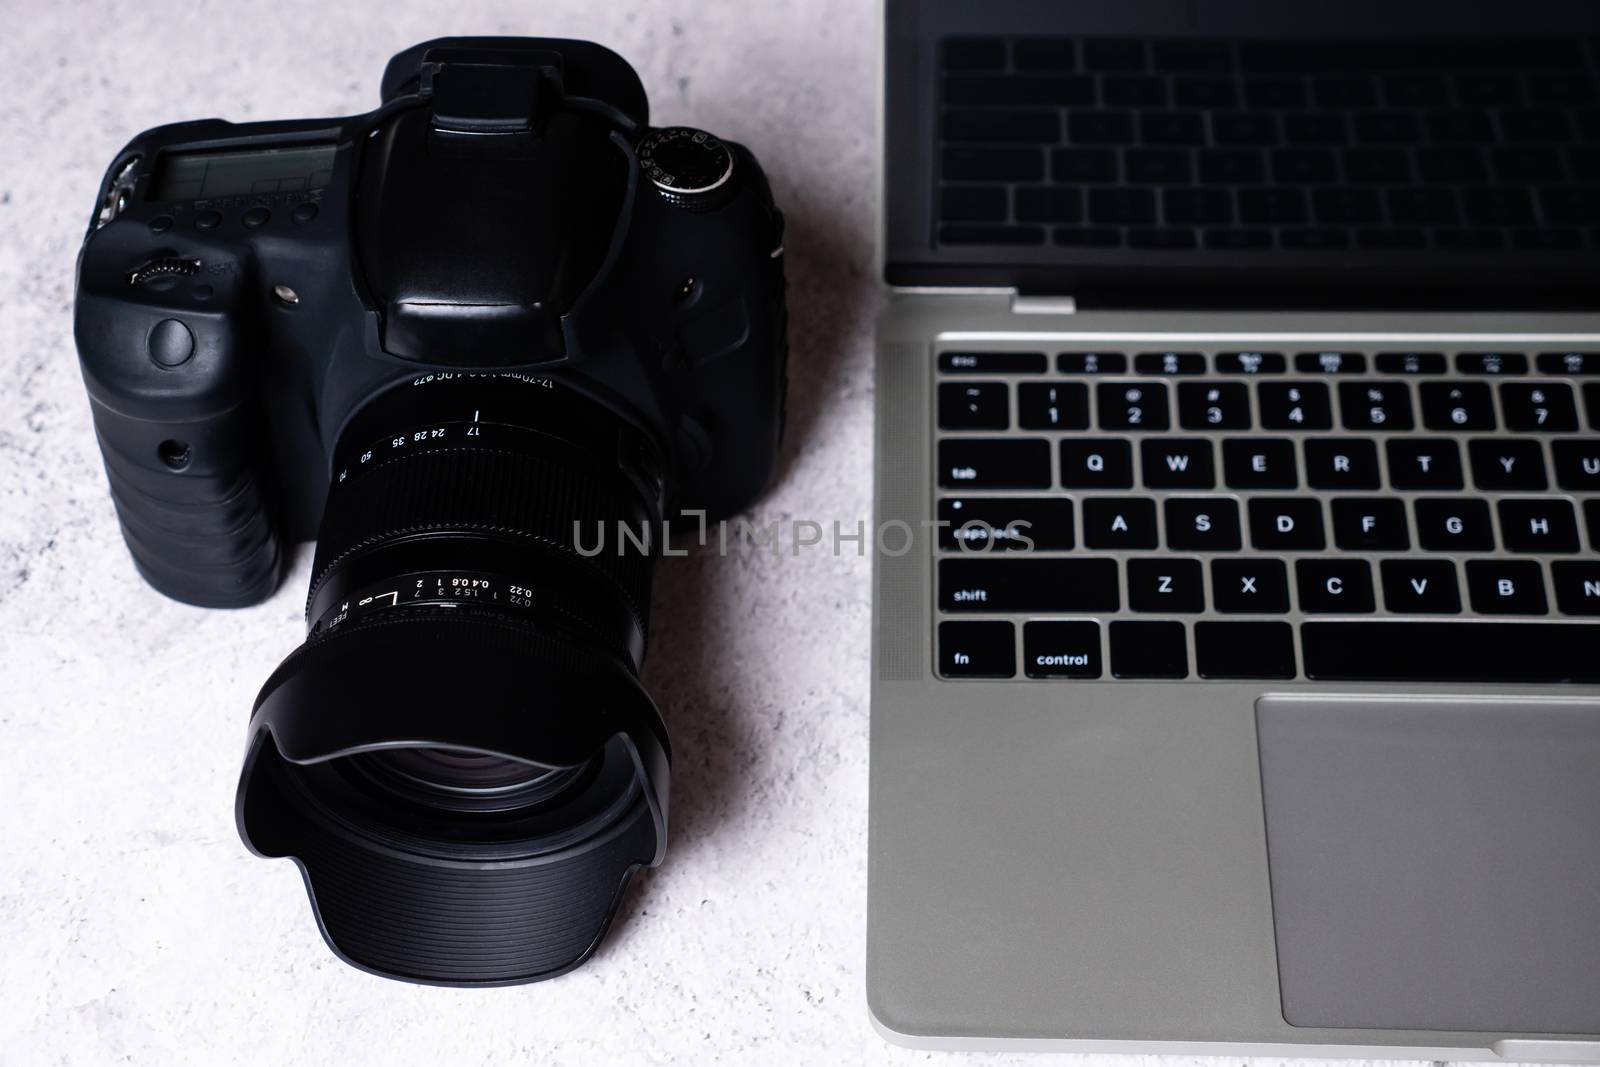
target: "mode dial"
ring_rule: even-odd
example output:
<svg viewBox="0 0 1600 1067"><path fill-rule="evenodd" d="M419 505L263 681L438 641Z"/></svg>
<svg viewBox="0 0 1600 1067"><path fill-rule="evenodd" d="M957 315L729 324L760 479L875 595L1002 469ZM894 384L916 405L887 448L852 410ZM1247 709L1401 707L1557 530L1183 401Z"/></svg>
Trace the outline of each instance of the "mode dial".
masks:
<svg viewBox="0 0 1600 1067"><path fill-rule="evenodd" d="M714 207L725 201L733 190L734 157L726 144L707 132L687 127L669 127L651 131L638 145L637 154L642 170L663 197L672 203L698 210Z"/></svg>

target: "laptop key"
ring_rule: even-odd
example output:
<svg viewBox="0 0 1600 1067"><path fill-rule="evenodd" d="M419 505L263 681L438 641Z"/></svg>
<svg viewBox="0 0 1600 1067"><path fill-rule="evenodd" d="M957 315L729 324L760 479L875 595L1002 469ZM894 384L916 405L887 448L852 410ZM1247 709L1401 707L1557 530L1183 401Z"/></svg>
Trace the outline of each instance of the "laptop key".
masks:
<svg viewBox="0 0 1600 1067"><path fill-rule="evenodd" d="M1141 448L1143 481L1146 488L1211 488L1215 486L1215 478L1212 443L1207 439L1161 437L1142 441Z"/></svg>
<svg viewBox="0 0 1600 1067"><path fill-rule="evenodd" d="M1056 365L1058 372L1066 374L1125 374L1127 363L1125 354L1118 352L1062 352L1057 357Z"/></svg>
<svg viewBox="0 0 1600 1067"><path fill-rule="evenodd" d="M1187 640L1183 623L1174 621L1113 621L1109 626L1111 673L1118 678L1159 679L1180 679L1188 676Z"/></svg>
<svg viewBox="0 0 1600 1067"><path fill-rule="evenodd" d="M941 372L967 374L1044 373L1049 365L1043 352L984 352L946 351L939 354L938 367Z"/></svg>
<svg viewBox="0 0 1600 1067"><path fill-rule="evenodd" d="M1206 373L1206 360L1202 353L1169 351L1167 352L1145 352L1137 354L1134 358L1135 373L1149 375L1193 375Z"/></svg>
<svg viewBox="0 0 1600 1067"><path fill-rule="evenodd" d="M1367 369L1366 357L1361 353L1336 351L1298 352L1295 357L1295 369L1302 373L1347 374L1365 373Z"/></svg>
<svg viewBox="0 0 1600 1067"><path fill-rule="evenodd" d="M1184 429L1209 429L1242 430L1249 429L1251 424L1248 386L1235 382L1206 383L1183 382L1178 385L1178 401L1179 423Z"/></svg>
<svg viewBox="0 0 1600 1067"><path fill-rule="evenodd" d="M1016 674L1016 661L1013 624L1006 621L951 621L940 623L938 630L939 658L939 673L945 677L972 678L1010 678Z"/></svg>
<svg viewBox="0 0 1600 1067"><path fill-rule="evenodd" d="M1087 387L1080 383L1049 384L1045 383L1024 383L1018 386L1018 412L1019 424L1023 429L1044 430L1081 430L1089 427L1089 404Z"/></svg>
<svg viewBox="0 0 1600 1067"><path fill-rule="evenodd" d="M1214 559L1211 564L1213 605L1217 612L1227 614L1285 614L1289 608L1287 571L1283 560L1254 558L1240 559Z"/></svg>
<svg viewBox="0 0 1600 1067"><path fill-rule="evenodd" d="M1302 498L1256 498L1249 501L1248 508L1252 547L1265 550L1318 550L1326 547L1320 500Z"/></svg>
<svg viewBox="0 0 1600 1067"><path fill-rule="evenodd" d="M1464 484L1459 448L1454 439L1412 438L1408 439L1390 439L1385 443L1391 488L1411 490L1459 490Z"/></svg>
<svg viewBox="0 0 1600 1067"><path fill-rule="evenodd" d="M1576 406L1571 388L1564 383L1517 383L1507 382L1500 385L1501 403L1507 427L1515 431L1571 432L1578 429Z"/></svg>
<svg viewBox="0 0 1600 1067"><path fill-rule="evenodd" d="M1100 383L1096 389L1099 423L1100 429L1131 430L1166 430L1170 423L1167 385L1157 382Z"/></svg>
<svg viewBox="0 0 1600 1067"><path fill-rule="evenodd" d="M1548 611L1542 571L1537 563L1530 561L1498 560L1471 560L1465 564L1468 591L1473 610L1481 614L1542 615Z"/></svg>
<svg viewBox="0 0 1600 1067"><path fill-rule="evenodd" d="M1431 430L1492 430L1496 425L1492 399L1488 385L1480 382L1425 382L1420 385L1421 403L1424 425Z"/></svg>
<svg viewBox="0 0 1600 1067"><path fill-rule="evenodd" d="M1300 610L1305 613L1369 613L1375 611L1375 599L1369 563L1360 559L1303 559L1296 562L1297 592Z"/></svg>
<svg viewBox="0 0 1600 1067"><path fill-rule="evenodd" d="M1010 558L974 557L945 557L938 561L939 607L945 611L1026 612L1116 612L1120 603L1117 567L1113 560L1100 558Z"/></svg>
<svg viewBox="0 0 1600 1067"><path fill-rule="evenodd" d="M1534 490L1546 488L1548 483L1544 467L1543 452L1538 441L1495 438L1484 438L1468 441L1468 450L1475 486L1480 489L1501 490Z"/></svg>
<svg viewBox="0 0 1600 1067"><path fill-rule="evenodd" d="M1004 382L942 382L938 390L938 428L945 430L1005 430L1010 426L1009 392Z"/></svg>
<svg viewBox="0 0 1600 1067"><path fill-rule="evenodd" d="M1085 546L1092 549L1155 549L1158 545L1155 501L1149 498L1089 498L1082 501Z"/></svg>
<svg viewBox="0 0 1600 1067"><path fill-rule="evenodd" d="M1600 493L1600 439L1556 440L1551 444L1557 483L1565 489Z"/></svg>
<svg viewBox="0 0 1600 1067"><path fill-rule="evenodd" d="M1364 620L1356 622L1308 622L1300 628L1307 677L1320 680L1528 682L1540 683L1600 681L1600 658L1592 653L1600 643L1600 624L1545 624L1470 622L1392 622Z"/></svg>
<svg viewBox="0 0 1600 1067"><path fill-rule="evenodd" d="M1488 551L1495 547L1487 501L1479 499L1445 499L1425 498L1414 501L1418 540L1422 548L1431 551Z"/></svg>
<svg viewBox="0 0 1600 1067"><path fill-rule="evenodd" d="M1151 613L1197 613L1205 610L1201 564L1198 560L1177 558L1130 559L1127 564L1128 600L1131 611Z"/></svg>
<svg viewBox="0 0 1600 1067"><path fill-rule="evenodd" d="M1376 445L1370 439L1347 437L1326 439L1307 439L1304 443L1307 484L1320 489L1361 490L1380 488Z"/></svg>
<svg viewBox="0 0 1600 1067"><path fill-rule="evenodd" d="M1277 430L1323 430L1331 428L1331 401L1327 385L1319 382L1262 382L1256 387L1262 428Z"/></svg>
<svg viewBox="0 0 1600 1067"><path fill-rule="evenodd" d="M1464 374L1502 376L1526 375L1528 368L1527 355L1519 353L1484 352L1457 353L1455 361L1457 372Z"/></svg>
<svg viewBox="0 0 1600 1067"><path fill-rule="evenodd" d="M1195 625L1196 667L1199 675L1208 678L1235 679L1279 679L1294 678L1296 671L1293 630L1287 622L1200 622Z"/></svg>
<svg viewBox="0 0 1600 1067"><path fill-rule="evenodd" d="M1125 489L1133 486L1132 451L1130 442L1118 439L1080 439L1067 438L1060 442L1061 482L1065 488L1096 489Z"/></svg>
<svg viewBox="0 0 1600 1067"><path fill-rule="evenodd" d="M1600 352L1545 352L1537 355L1537 366L1541 373L1556 375L1587 375L1600 374Z"/></svg>
<svg viewBox="0 0 1600 1067"><path fill-rule="evenodd" d="M1461 604L1455 565L1445 560L1409 559L1385 559L1379 564L1385 605L1388 611L1399 614L1455 614L1460 612Z"/></svg>
<svg viewBox="0 0 1600 1067"><path fill-rule="evenodd" d="M1032 621L1023 626L1024 672L1031 678L1095 679L1102 676L1100 625L1092 621Z"/></svg>
<svg viewBox="0 0 1600 1067"><path fill-rule="evenodd" d="M1049 443L1045 440L1029 438L984 439L944 438L938 442L938 483L942 488L979 489L1042 489L1051 487Z"/></svg>
<svg viewBox="0 0 1600 1067"><path fill-rule="evenodd" d="M1571 503L1564 499L1547 497L1535 499L1501 499L1497 505L1503 546L1509 551L1531 553L1573 553L1580 550L1577 522Z"/></svg>
<svg viewBox="0 0 1600 1067"><path fill-rule="evenodd" d="M1072 500L1064 497L1036 497L1032 498L971 496L941 498L938 503L939 541L941 549L977 552L996 550L1065 550L1074 548L1074 506Z"/></svg>
<svg viewBox="0 0 1600 1067"><path fill-rule="evenodd" d="M1227 497L1169 497L1164 503L1167 548L1183 551L1234 551L1241 546L1241 531L1237 502Z"/></svg>
<svg viewBox="0 0 1600 1067"><path fill-rule="evenodd" d="M1256 374L1283 373L1286 369L1286 361L1281 353L1257 351L1218 352L1215 363L1218 372L1252 375Z"/></svg>
<svg viewBox="0 0 1600 1067"><path fill-rule="evenodd" d="M1409 430L1414 424L1409 387L1403 382L1340 382L1339 393L1343 427L1354 430Z"/></svg>
<svg viewBox="0 0 1600 1067"><path fill-rule="evenodd" d="M1407 518L1403 501L1386 497L1336 498L1330 502L1335 544L1339 549L1357 551L1406 551L1410 546Z"/></svg>
<svg viewBox="0 0 1600 1067"><path fill-rule="evenodd" d="M1600 615L1600 562L1580 562L1560 561L1552 564L1551 570L1557 605L1562 613L1572 615Z"/></svg>
<svg viewBox="0 0 1600 1067"><path fill-rule="evenodd" d="M1385 374L1418 375L1433 375L1446 373L1446 361L1443 353L1433 352L1384 352L1377 355L1374 361L1375 370ZM1409 409L1409 392L1406 403Z"/></svg>

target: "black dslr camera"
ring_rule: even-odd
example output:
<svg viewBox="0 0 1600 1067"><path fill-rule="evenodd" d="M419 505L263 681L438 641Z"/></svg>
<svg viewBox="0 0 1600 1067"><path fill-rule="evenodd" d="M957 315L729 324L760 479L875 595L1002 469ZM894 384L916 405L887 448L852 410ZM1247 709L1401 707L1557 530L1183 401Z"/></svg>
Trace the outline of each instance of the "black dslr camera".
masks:
<svg viewBox="0 0 1600 1067"><path fill-rule="evenodd" d="M745 507L772 477L782 428L786 356L781 220L760 167L747 149L687 127L650 127L642 84L624 59L592 43L558 39L448 38L412 47L387 64L379 109L357 117L235 125L214 119L161 127L138 136L113 162L79 260L75 331L94 421L123 533L139 572L163 594L218 608L257 603L277 586L286 542L317 538L304 642L269 678L256 701L237 799L239 831L256 854L292 857L303 871L321 929L336 954L371 972L430 983L501 984L551 977L578 965L596 949L632 872L665 854L670 746L661 716L638 682L660 524L685 510L720 515ZM596 550L603 529L631 531Z"/></svg>

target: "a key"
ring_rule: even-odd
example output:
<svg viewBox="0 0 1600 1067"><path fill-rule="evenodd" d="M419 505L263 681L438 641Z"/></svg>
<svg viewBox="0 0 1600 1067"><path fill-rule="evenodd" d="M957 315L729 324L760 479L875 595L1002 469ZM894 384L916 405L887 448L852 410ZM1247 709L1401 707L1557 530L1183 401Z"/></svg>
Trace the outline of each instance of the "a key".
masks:
<svg viewBox="0 0 1600 1067"><path fill-rule="evenodd" d="M1018 385L1018 414L1020 427L1031 430L1085 430L1089 424L1088 388L1080 383L1068 383L1054 384L1029 382Z"/></svg>
<svg viewBox="0 0 1600 1067"><path fill-rule="evenodd" d="M1201 566L1198 560L1177 558L1131 559L1127 562L1128 600L1130 609L1136 612L1159 613L1197 613L1204 610L1204 601Z"/></svg>
<svg viewBox="0 0 1600 1067"><path fill-rule="evenodd" d="M1252 546L1258 549L1285 550L1318 550L1325 546L1321 507L1319 500L1303 498L1257 498L1249 501L1248 507Z"/></svg>
<svg viewBox="0 0 1600 1067"><path fill-rule="evenodd" d="M1292 678L1297 674L1293 632L1288 622L1200 622L1195 625L1196 668L1201 677L1211 678L1261 679Z"/></svg>
<svg viewBox="0 0 1600 1067"><path fill-rule="evenodd" d="M1571 432L1578 429L1576 408L1571 388L1564 383L1517 383L1507 382L1500 385L1501 402L1507 428L1516 431Z"/></svg>
<svg viewBox="0 0 1600 1067"><path fill-rule="evenodd" d="M1600 615L1600 562L1583 562L1557 561L1551 565L1552 580L1557 605L1561 612L1571 615Z"/></svg>
<svg viewBox="0 0 1600 1067"><path fill-rule="evenodd" d="M1097 489L1120 489L1131 488L1134 482L1131 442L1117 439L1069 439L1060 441L1061 483L1065 488Z"/></svg>
<svg viewBox="0 0 1600 1067"><path fill-rule="evenodd" d="M1548 609L1541 568L1536 562L1507 560L1473 560L1466 563L1466 577L1470 601L1475 612L1485 614L1541 615L1547 613Z"/></svg>
<svg viewBox="0 0 1600 1067"><path fill-rule="evenodd" d="M1297 593L1300 610L1305 613L1367 613L1376 610L1370 568L1364 559L1301 559L1296 562Z"/></svg>
<svg viewBox="0 0 1600 1067"><path fill-rule="evenodd" d="M997 678L1014 677L1016 668L1013 624L1005 621L952 621L939 623L938 634L940 674L945 677L972 678L982 677Z"/></svg>
<svg viewBox="0 0 1600 1067"><path fill-rule="evenodd" d="M1009 428L1010 420L1008 388L1004 382L941 382L938 389L938 421L940 430L1003 430Z"/></svg>
<svg viewBox="0 0 1600 1067"><path fill-rule="evenodd" d="M1572 553L1580 550L1576 518L1570 503L1563 499L1546 497L1535 499L1501 499L1497 505L1503 545L1508 551L1534 553Z"/></svg>
<svg viewBox="0 0 1600 1067"><path fill-rule="evenodd" d="M1464 487L1459 448L1455 441L1448 439L1414 438L1410 439L1390 439L1385 443L1391 487L1396 489L1419 490L1455 490Z"/></svg>
<svg viewBox="0 0 1600 1067"><path fill-rule="evenodd" d="M1287 364L1282 353L1256 351L1220 352L1216 357L1216 369L1222 373L1257 374L1280 373L1285 372Z"/></svg>
<svg viewBox="0 0 1600 1067"><path fill-rule="evenodd" d="M1376 498L1337 498L1330 502L1335 545L1340 549L1358 551L1404 551L1410 547L1404 503L1397 499L1380 497Z"/></svg>
<svg viewBox="0 0 1600 1067"><path fill-rule="evenodd" d="M1083 500L1084 540L1086 547L1096 549L1155 549L1158 545L1155 502L1148 498L1108 498L1094 497Z"/></svg>
<svg viewBox="0 0 1600 1067"><path fill-rule="evenodd" d="M1366 358L1360 353L1333 351L1297 353L1295 357L1295 369L1302 373L1322 373L1331 374L1364 373L1366 369Z"/></svg>
<svg viewBox="0 0 1600 1067"><path fill-rule="evenodd" d="M1125 354L1118 352L1063 352L1057 356L1057 368L1059 372L1067 374L1121 374L1126 372L1127 362Z"/></svg>
<svg viewBox="0 0 1600 1067"><path fill-rule="evenodd" d="M1485 551L1494 549L1494 541L1487 501L1479 499L1445 499L1423 498L1414 502L1418 539L1422 548L1432 551Z"/></svg>
<svg viewBox="0 0 1600 1067"><path fill-rule="evenodd" d="M1587 492L1600 492L1600 439L1561 440L1554 441L1551 445L1557 484L1565 489Z"/></svg>
<svg viewBox="0 0 1600 1067"><path fill-rule="evenodd" d="M938 441L938 483L943 488L1043 489L1051 486L1049 445L1044 439L972 439L946 438Z"/></svg>
<svg viewBox="0 0 1600 1067"><path fill-rule="evenodd" d="M1223 441L1224 478L1229 488L1246 489L1291 489L1299 487L1299 480L1293 443L1286 438L1230 438Z"/></svg>
<svg viewBox="0 0 1600 1067"><path fill-rule="evenodd" d="M938 503L939 541L942 548L981 552L993 550L1066 550L1074 547L1074 502L1063 497L1012 498L973 496L941 498Z"/></svg>
<svg viewBox="0 0 1600 1067"><path fill-rule="evenodd" d="M1461 605L1455 565L1448 560L1406 559L1385 559L1379 564L1385 605L1391 613L1410 614L1459 614Z"/></svg>
<svg viewBox="0 0 1600 1067"><path fill-rule="evenodd" d="M1420 385L1421 404L1424 425L1431 430L1493 430L1496 425L1491 394L1487 384L1480 382L1425 382Z"/></svg>
<svg viewBox="0 0 1600 1067"><path fill-rule="evenodd" d="M1048 365L1045 354L1041 352L981 352L947 351L938 356L938 370L947 373L972 374L1045 373Z"/></svg>
<svg viewBox="0 0 1600 1067"><path fill-rule="evenodd" d="M1533 490L1546 488L1547 482L1542 450L1538 441L1497 438L1485 438L1468 441L1468 452L1475 486L1480 489L1497 490Z"/></svg>
<svg viewBox="0 0 1600 1067"><path fill-rule="evenodd" d="M1408 430L1414 425L1409 388L1404 382L1340 382L1339 392L1343 426L1347 429L1360 430Z"/></svg>
<svg viewBox="0 0 1600 1067"><path fill-rule="evenodd" d="M1187 641L1183 624L1175 621L1140 621L1113 621L1109 627L1111 674L1119 678L1181 679L1188 675Z"/></svg>
<svg viewBox="0 0 1600 1067"><path fill-rule="evenodd" d="M1185 382L1178 385L1179 424L1186 429L1203 429L1246 430L1251 426L1248 386L1238 382L1223 382L1213 383Z"/></svg>
<svg viewBox="0 0 1600 1067"><path fill-rule="evenodd" d="M1326 384L1318 382L1261 382L1257 388L1261 427L1273 430L1323 430L1331 428L1331 405L1330 394Z"/></svg>
<svg viewBox="0 0 1600 1067"><path fill-rule="evenodd" d="M1593 652L1600 644L1600 624L1563 623L1553 624L1469 622L1391 622L1365 620L1353 622L1307 622L1301 629L1307 677L1320 680L1507 682L1551 683L1600 681L1600 659Z"/></svg>
<svg viewBox="0 0 1600 1067"><path fill-rule="evenodd" d="M1241 542L1239 516L1236 501L1225 497L1170 497L1164 503L1167 547L1175 550L1222 551L1238 550Z"/></svg>
<svg viewBox="0 0 1600 1067"><path fill-rule="evenodd" d="M944 557L938 562L940 609L947 611L1031 612L1115 612L1120 600L1116 562L1109 559L1087 558L1012 558Z"/></svg>
<svg viewBox="0 0 1600 1067"><path fill-rule="evenodd" d="M1161 438L1143 440L1141 444L1142 471L1144 484L1147 488L1212 488L1215 484L1215 478L1212 445L1208 439Z"/></svg>
<svg viewBox="0 0 1600 1067"><path fill-rule="evenodd" d="M1347 490L1379 489L1377 453L1374 442L1362 438L1346 437L1330 439L1307 439L1304 443L1307 484L1314 488Z"/></svg>
<svg viewBox="0 0 1600 1067"><path fill-rule="evenodd" d="M1133 430L1162 430L1168 428L1169 420L1166 384L1157 382L1114 382L1097 385L1097 401L1099 413L1099 425L1101 429Z"/></svg>
<svg viewBox="0 0 1600 1067"><path fill-rule="evenodd" d="M1253 558L1239 559L1215 559L1211 563L1213 604L1217 612L1227 614L1251 613L1284 614L1289 607L1287 572L1282 560Z"/></svg>
<svg viewBox="0 0 1600 1067"><path fill-rule="evenodd" d="M1100 627L1097 622L1087 621L1056 622L1034 621L1025 623L1023 629L1024 671L1027 676L1035 678L1067 678L1088 679L1099 678L1102 673Z"/></svg>
<svg viewBox="0 0 1600 1067"><path fill-rule="evenodd" d="M1205 358L1200 352L1146 352L1137 354L1134 359L1135 373L1151 375L1190 375L1204 373L1206 368Z"/></svg>

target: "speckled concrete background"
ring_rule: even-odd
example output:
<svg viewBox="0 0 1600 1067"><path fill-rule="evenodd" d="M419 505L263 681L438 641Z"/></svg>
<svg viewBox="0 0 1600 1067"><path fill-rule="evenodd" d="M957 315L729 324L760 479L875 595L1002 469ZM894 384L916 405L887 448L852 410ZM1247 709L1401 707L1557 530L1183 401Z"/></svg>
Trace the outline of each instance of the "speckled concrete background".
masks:
<svg viewBox="0 0 1600 1067"><path fill-rule="evenodd" d="M118 538L71 343L72 264L104 165L127 137L157 123L209 115L242 120L344 114L371 108L386 57L414 41L452 32L589 36L617 49L639 68L659 120L699 124L751 145L767 166L788 216L793 327L792 416L782 480L754 510L757 524L795 517L852 524L870 513L873 178L878 15L864 0L512 3L56 3L10 0L0 41L0 693L0 1064L445 1063L894 1063L931 1058L885 1046L868 1025L862 983L867 734L868 560L813 551L792 559L757 551L665 561L658 571L649 682L675 734L673 840L667 866L638 880L606 948L580 972L541 986L483 991L428 990L367 976L334 961L315 932L295 867L250 858L234 834L231 805L247 714L258 685L300 637L307 553L269 603L236 613L197 610L162 599L136 578Z"/></svg>

